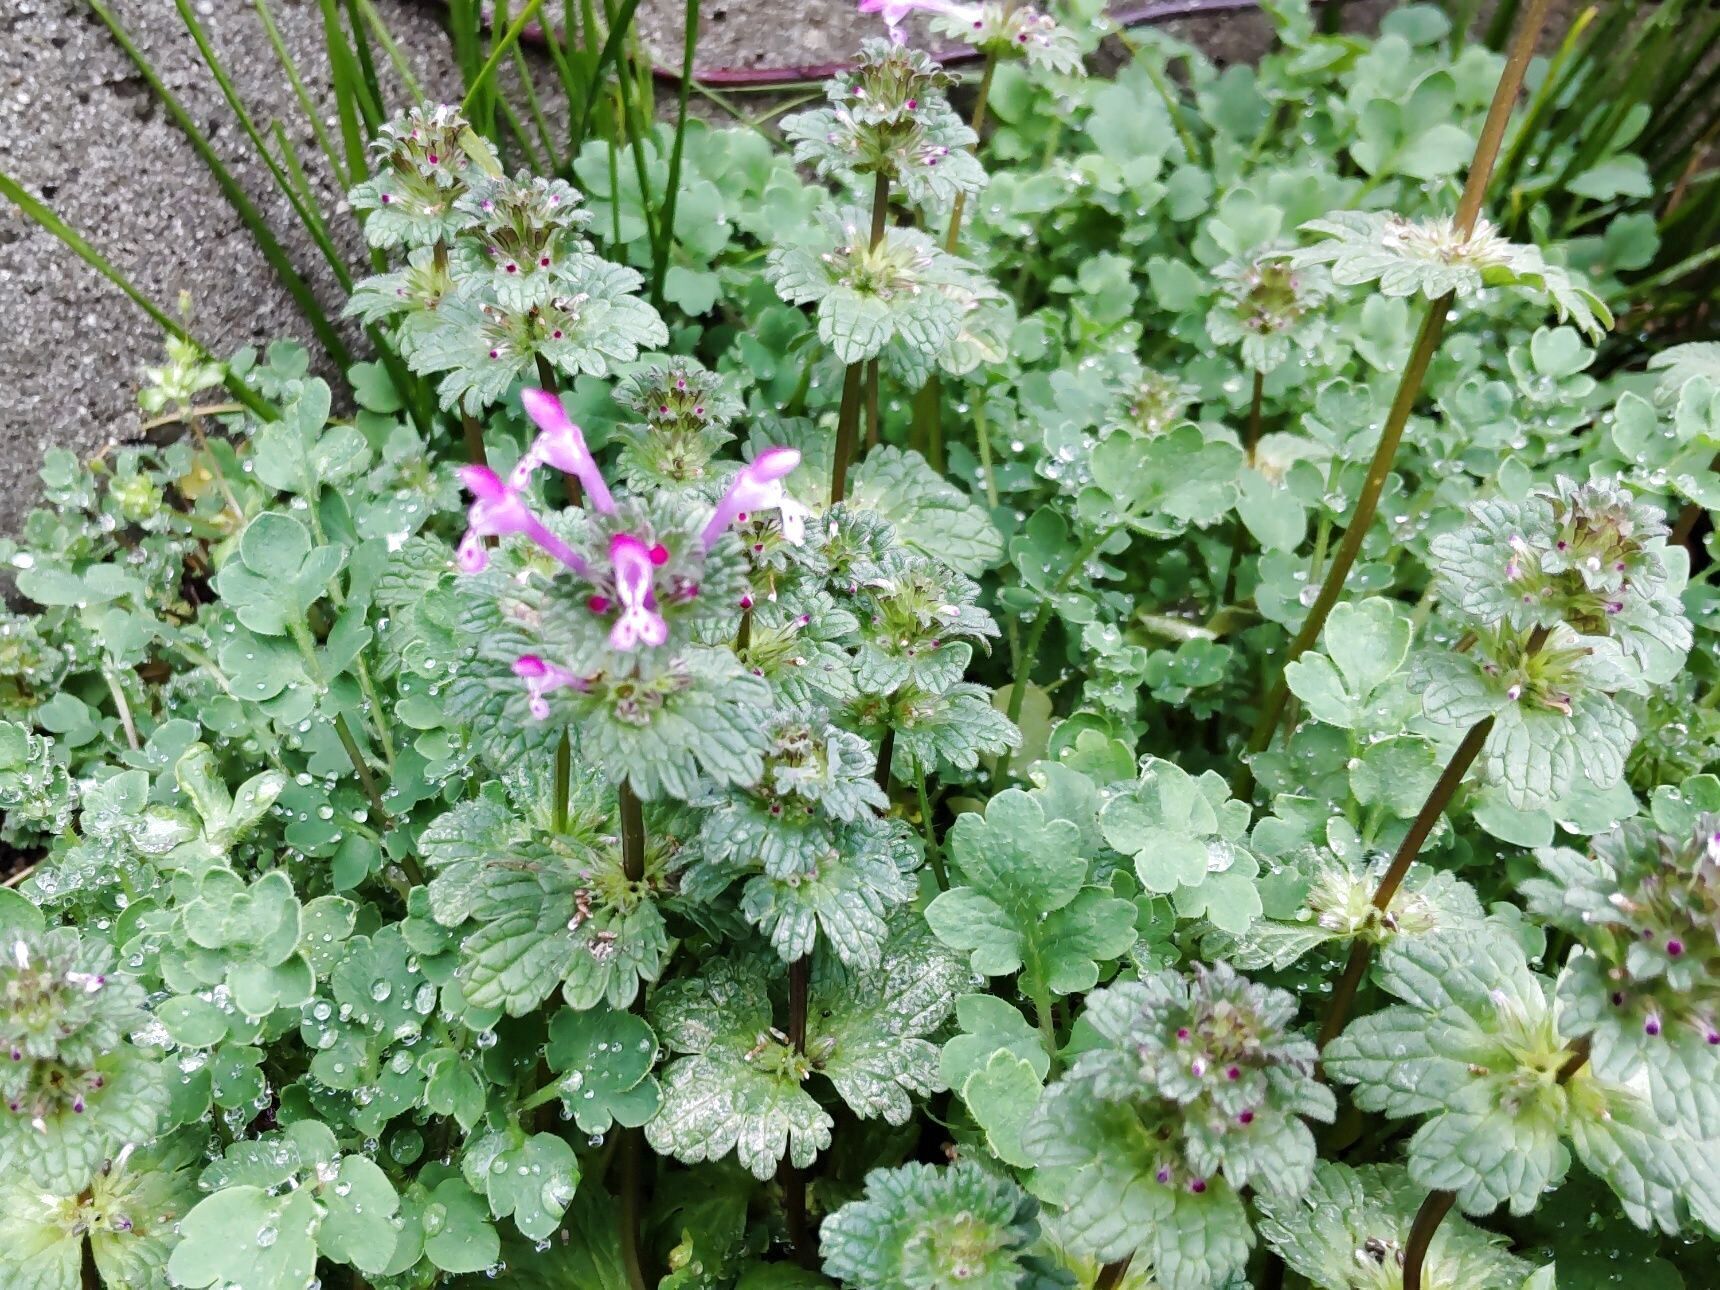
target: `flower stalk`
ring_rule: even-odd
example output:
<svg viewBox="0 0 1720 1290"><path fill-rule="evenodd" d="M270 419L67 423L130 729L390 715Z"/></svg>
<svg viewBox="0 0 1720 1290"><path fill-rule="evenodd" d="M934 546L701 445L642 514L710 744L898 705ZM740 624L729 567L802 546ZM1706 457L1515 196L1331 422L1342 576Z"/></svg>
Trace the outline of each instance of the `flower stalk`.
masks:
<svg viewBox="0 0 1720 1290"><path fill-rule="evenodd" d="M1443 1220L1455 1203L1455 1192L1436 1190L1429 1193L1417 1211L1404 1251L1403 1274L1403 1290L1421 1290L1426 1256L1434 1236ZM1556 1082L1564 1086L1588 1062L1589 1044L1586 1036L1570 1046L1568 1058L1557 1073Z"/></svg>
<svg viewBox="0 0 1720 1290"><path fill-rule="evenodd" d="M643 1130L631 1127L625 1133L619 1149L620 1187L620 1242L624 1270L630 1290L645 1290L647 1283L642 1270L640 1233L643 1196L642 1172L644 1147ZM623 870L628 883L642 883L645 873L646 836L642 804L629 781L623 780L617 791ZM643 1012L645 997L643 986L634 1001L634 1010Z"/></svg>
<svg viewBox="0 0 1720 1290"><path fill-rule="evenodd" d="M1428 303L1349 524L1314 603L1283 657L1285 668L1315 644L1370 531L1379 500L1392 469L1401 439L1444 331L1454 297L1450 291ZM1508 121L1541 30L1545 23L1552 0L1529 0L1480 134L1455 217L1456 235L1465 240L1474 232ZM1268 747L1287 703L1289 692L1281 671L1247 742L1246 755L1251 758ZM1252 787L1252 772L1246 760L1238 775L1238 796L1246 796Z"/></svg>
<svg viewBox="0 0 1720 1290"><path fill-rule="evenodd" d="M781 1178L784 1190L784 1215L793 1258L804 1266L812 1266L813 1253L807 1219L805 1178L803 1172L785 1158L781 1168ZM791 962L788 968L788 1037L794 1053L804 1056L806 1049L811 959L809 953Z"/></svg>
<svg viewBox="0 0 1720 1290"><path fill-rule="evenodd" d="M1480 721L1466 733L1416 816L1373 895L1371 904L1382 913L1388 909L1409 869L1482 748L1495 722L1491 715ZM1321 1050L1341 1031L1372 956L1372 944L1359 937L1352 942L1349 959L1335 989L1317 1040Z"/></svg>
<svg viewBox="0 0 1720 1290"><path fill-rule="evenodd" d="M852 363L846 369L838 417L830 496L833 503L842 501L846 497L847 473L856 448L865 382L865 363ZM887 171L879 170L875 175L870 234L870 246L875 249L883 241L887 227L890 181Z"/></svg>

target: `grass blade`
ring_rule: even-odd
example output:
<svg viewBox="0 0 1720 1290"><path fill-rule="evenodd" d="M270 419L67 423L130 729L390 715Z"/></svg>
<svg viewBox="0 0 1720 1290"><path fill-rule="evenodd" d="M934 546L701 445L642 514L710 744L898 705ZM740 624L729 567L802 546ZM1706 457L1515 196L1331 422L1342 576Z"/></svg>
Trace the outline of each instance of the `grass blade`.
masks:
<svg viewBox="0 0 1720 1290"><path fill-rule="evenodd" d="M341 157L321 118L321 114L312 100L299 73L295 62L281 37L266 0L253 0L253 4L280 65L329 165L336 182L343 191L351 186L352 182Z"/></svg>
<svg viewBox="0 0 1720 1290"><path fill-rule="evenodd" d="M195 346L205 358L222 366L225 384L236 400L263 420L280 420L279 411L210 353L207 347L188 332L180 319L170 314L144 293L120 270L54 211L32 195L5 172L0 171L0 196L17 206L27 218L44 229L92 267L125 295L165 332Z"/></svg>
<svg viewBox="0 0 1720 1290"><path fill-rule="evenodd" d="M356 0L359 10L372 34L384 50L392 67L416 105L420 105L426 100L422 88L386 22L377 11L371 0Z"/></svg>
<svg viewBox="0 0 1720 1290"><path fill-rule="evenodd" d="M350 186L367 178L369 173L365 152L367 135L363 127L365 117L360 101L363 95L362 85L333 0L319 0L324 29L325 45L330 64L331 86L335 96L337 114L346 155Z"/></svg>
<svg viewBox="0 0 1720 1290"><path fill-rule="evenodd" d="M323 255L344 292L350 293L353 280L343 257L333 244L314 201L308 205L268 148L248 109L210 43L206 31L197 17L188 0L174 0L180 16L236 119L314 243Z"/></svg>
<svg viewBox="0 0 1720 1290"><path fill-rule="evenodd" d="M351 47L355 52L358 69L366 90L364 102L374 110L375 116L367 119L367 134L373 134L386 117L385 99L377 76L369 41L354 0L346 0L346 10L351 37Z"/></svg>
<svg viewBox="0 0 1720 1290"><path fill-rule="evenodd" d="M626 34L632 23L639 0L624 0L601 48L592 62L586 83L593 89L587 96L579 118L578 126L571 137L572 155L576 155L582 146L589 126L592 104L599 97L595 90L606 66L617 61ZM593 25L586 28L588 38L595 30L595 20L587 6L587 13Z"/></svg>
<svg viewBox="0 0 1720 1290"><path fill-rule="evenodd" d="M671 153L658 239L654 249L651 295L654 306L661 312L663 304L664 280L668 266L669 251L673 240L683 158L689 97L692 84L699 33L700 0L686 0L682 66L677 103L676 128Z"/></svg>
<svg viewBox="0 0 1720 1290"><path fill-rule="evenodd" d="M100 0L88 0L92 8L139 71L165 109L191 143L303 315L332 361L343 370L352 362L347 346L273 232L179 100L168 90L149 61Z"/></svg>
<svg viewBox="0 0 1720 1290"><path fill-rule="evenodd" d="M475 78L468 83L466 97L462 104L462 112L467 112L474 98L492 75L497 64L517 42L524 28L541 7L544 0L528 0L527 4L509 26L503 36L495 42L487 59Z"/></svg>

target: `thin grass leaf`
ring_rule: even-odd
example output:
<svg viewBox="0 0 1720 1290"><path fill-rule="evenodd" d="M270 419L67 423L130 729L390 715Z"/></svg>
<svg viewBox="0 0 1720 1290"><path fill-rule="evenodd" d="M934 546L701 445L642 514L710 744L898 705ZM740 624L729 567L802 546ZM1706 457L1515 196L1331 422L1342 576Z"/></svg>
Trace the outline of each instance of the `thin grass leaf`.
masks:
<svg viewBox="0 0 1720 1290"><path fill-rule="evenodd" d="M352 181L341 156L322 121L320 112L308 93L295 62L281 37L266 0L253 0L253 4L282 69L338 185L343 191L351 186Z"/></svg>
<svg viewBox="0 0 1720 1290"><path fill-rule="evenodd" d="M125 295L165 332L195 346L203 358L222 367L225 385L239 403L264 420L280 420L279 411L210 353L208 347L188 332L182 321L162 308L131 281L125 274L55 212L32 195L8 174L0 170L0 196L18 207L26 217L44 229L92 267Z"/></svg>
<svg viewBox="0 0 1720 1290"><path fill-rule="evenodd" d="M369 174L366 152L366 134L363 128L364 113L360 103L363 93L363 86L346 41L334 0L319 0L324 29L325 44L330 66L331 88L335 96L337 118L339 122L351 183L362 182Z"/></svg>
<svg viewBox="0 0 1720 1290"><path fill-rule="evenodd" d="M616 21L611 27L589 70L587 82L594 90L587 98L571 140L573 156L577 154L582 146L588 130L592 103L599 96L594 92L606 66L617 61L627 32L632 22L639 0L624 0ZM586 10L589 25L586 29L588 35L595 30L595 17L591 12L588 0Z"/></svg>
<svg viewBox="0 0 1720 1290"><path fill-rule="evenodd" d="M363 102L375 115L367 118L367 135L373 135L386 117L386 102L377 75L368 37L354 0L346 0L346 10L351 38L351 44L366 92Z"/></svg>
<svg viewBox="0 0 1720 1290"><path fill-rule="evenodd" d="M301 312L331 360L344 369L352 361L345 342L330 321L308 284L296 269L275 234L178 99L166 87L150 62L100 0L90 0L91 6L193 146Z"/></svg>
<svg viewBox="0 0 1720 1290"><path fill-rule="evenodd" d="M548 164L532 141L529 131L510 101L504 95L497 99L497 107L503 121L524 156L527 167L535 173L546 173Z"/></svg>
<svg viewBox="0 0 1720 1290"><path fill-rule="evenodd" d="M525 98L529 114L535 126L545 155L551 169L555 168L556 149L553 138L553 132L546 117L537 94L530 68L520 48L516 45L512 55L512 61Z"/></svg>
<svg viewBox="0 0 1720 1290"><path fill-rule="evenodd" d="M488 58L474 80L468 84L466 97L462 105L462 112L467 111L474 96L493 74L496 66L516 43L525 27L541 7L544 0L530 0L518 16L514 19L500 39L494 43Z"/></svg>
<svg viewBox="0 0 1720 1290"><path fill-rule="evenodd" d="M559 32L545 25L545 43L552 63L562 84L568 107L568 119L570 130L588 91L583 66L569 57L567 42L574 27L573 0L564 0L563 24ZM571 151L558 171L570 170L576 154Z"/></svg>
<svg viewBox="0 0 1720 1290"><path fill-rule="evenodd" d="M659 236L654 250L651 295L654 306L661 312L663 304L664 279L667 271L669 253L674 234L687 121L687 111L694 71L699 34L700 8L699 0L686 0L684 15L685 24L681 73L677 102L676 130L671 152Z"/></svg>
<svg viewBox="0 0 1720 1290"><path fill-rule="evenodd" d="M238 123L330 268L344 292L350 293L354 282L344 258L333 243L313 198L308 204L270 151L252 116L211 44L206 31L188 0L173 0L180 16Z"/></svg>
<svg viewBox="0 0 1720 1290"><path fill-rule="evenodd" d="M376 9L371 0L356 0L359 12L372 34L383 49L395 73L407 90L416 106L425 103L425 96L422 88L391 30Z"/></svg>

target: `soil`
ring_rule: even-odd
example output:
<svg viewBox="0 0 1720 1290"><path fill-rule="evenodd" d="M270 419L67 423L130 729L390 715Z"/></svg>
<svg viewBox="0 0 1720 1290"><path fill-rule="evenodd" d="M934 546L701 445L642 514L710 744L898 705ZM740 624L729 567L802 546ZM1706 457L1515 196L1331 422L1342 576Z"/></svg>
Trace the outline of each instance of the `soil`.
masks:
<svg viewBox="0 0 1720 1290"><path fill-rule="evenodd" d="M193 308L193 331L218 354L285 335L309 340L310 331L197 154L84 0L7 0L0 8L0 169L59 212L149 296L171 311L185 292ZM56 444L86 454L138 434L140 418L135 396L141 368L161 354L157 328L110 284L15 209L0 204L0 459L14 483L0 492L0 533L11 532L37 495L36 470L43 450ZM338 290L227 108L174 7L165 0L106 1L273 227L332 315L339 312ZM700 67L795 66L839 61L879 26L847 0L704 0ZM253 115L265 131L277 120L300 151L328 210L337 209L338 194L312 158L317 152L312 132L281 72L253 5L240 0L183 0L192 4ZM451 95L457 86L435 0L373 0L428 95ZM1174 19L1168 28L1224 63L1255 59L1267 48L1268 24L1256 13ZM328 79L317 0L270 0L281 35L313 96ZM680 63L683 0L642 0L638 17L648 45L663 65ZM1370 31L1390 5L1384 0L1349 0L1345 25ZM352 222L336 217L330 224L349 245L356 241Z"/></svg>

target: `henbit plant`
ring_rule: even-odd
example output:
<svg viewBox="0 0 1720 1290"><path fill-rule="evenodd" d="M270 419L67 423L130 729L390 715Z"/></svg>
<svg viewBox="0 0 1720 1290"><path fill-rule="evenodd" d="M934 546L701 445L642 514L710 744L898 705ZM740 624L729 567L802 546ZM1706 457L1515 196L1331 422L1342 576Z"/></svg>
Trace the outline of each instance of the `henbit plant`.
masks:
<svg viewBox="0 0 1720 1290"><path fill-rule="evenodd" d="M1720 1226L1720 754L1709 461L1720 448L1720 359L1700 342L1615 371L1589 345L1643 249L1635 222L1515 243L1447 215L1495 146L1552 206L1510 102L1557 71L1455 43L1437 10L1396 10L1376 40L1318 33L1306 5L1272 4L1280 45L1257 66L1220 72L1161 33L1124 33L1133 57L1111 78L1084 77L1098 5L1076 0L1052 20L1021 5L868 5L981 35L980 98L964 125L942 68L894 39L874 41L777 146L756 130L638 129L636 82L614 106L635 160L576 134L569 176L503 163L494 82L535 9L498 12L466 102L369 121L353 98L351 198L374 257L348 304L383 344L337 395L290 342L216 363L177 319L140 396L151 426L190 437L44 465L48 505L0 548L30 609L0 620L0 836L29 860L0 890L0 1280L38 1286L574 1285L602 1290L1426 1288L1706 1283ZM1295 715L1256 753L1247 735L1280 678ZM1427 296L1441 345L1417 344L1410 299Z"/></svg>

